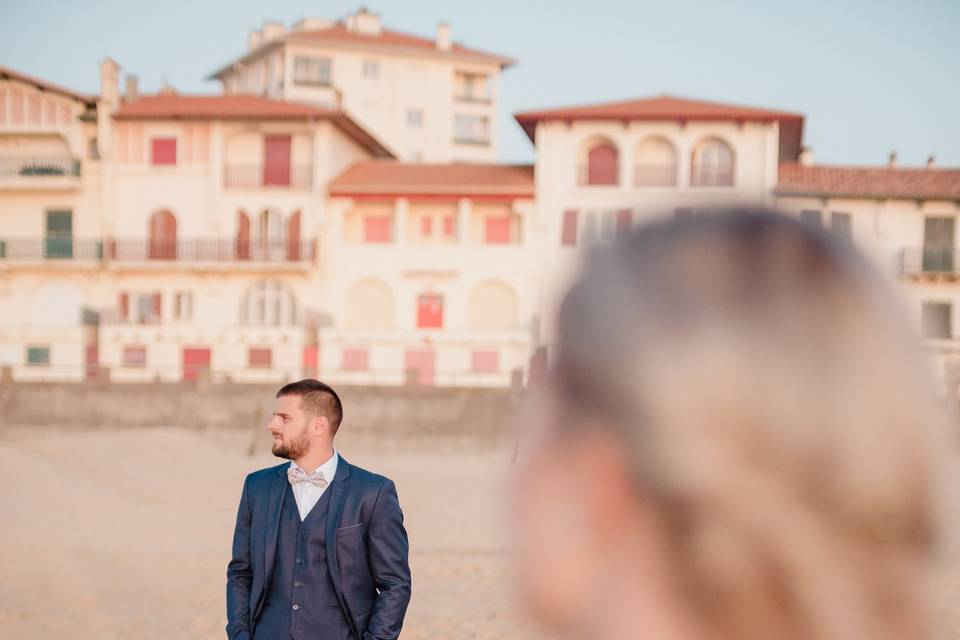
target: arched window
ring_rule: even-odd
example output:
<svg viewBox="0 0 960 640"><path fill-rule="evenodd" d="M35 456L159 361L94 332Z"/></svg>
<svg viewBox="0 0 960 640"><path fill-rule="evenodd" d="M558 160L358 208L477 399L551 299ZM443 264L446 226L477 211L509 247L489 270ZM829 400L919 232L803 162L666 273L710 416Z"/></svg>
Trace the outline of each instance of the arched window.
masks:
<svg viewBox="0 0 960 640"><path fill-rule="evenodd" d="M697 143L693 148L691 167L691 186L734 186L735 160L733 150L729 144L717 138L707 138Z"/></svg>
<svg viewBox="0 0 960 640"><path fill-rule="evenodd" d="M586 146L581 162L580 184L587 185L619 185L619 154L617 148L613 142L606 139L597 139L589 142Z"/></svg>
<svg viewBox="0 0 960 640"><path fill-rule="evenodd" d="M676 153L673 145L667 139L657 136L646 138L639 143L636 150L634 169L634 183L639 186L675 186L677 179L677 166Z"/></svg>
<svg viewBox="0 0 960 640"><path fill-rule="evenodd" d="M153 213L149 221L149 258L154 259L174 260L177 256L177 222L175 217L170 211L163 210Z"/></svg>
<svg viewBox="0 0 960 640"><path fill-rule="evenodd" d="M273 209L263 209L256 218L252 231L252 255L254 260L283 260L286 252L285 235L285 227L283 217L280 211Z"/></svg>
<svg viewBox="0 0 960 640"><path fill-rule="evenodd" d="M353 329L387 329L393 326L393 313L392 296L388 287L379 280L371 279L365 279L354 284L346 291L345 308L343 327Z"/></svg>
<svg viewBox="0 0 960 640"><path fill-rule="evenodd" d="M517 329L519 313L518 304L518 297L511 286L501 281L489 281L476 286L471 293L469 300L468 313L469 328L476 330L502 331Z"/></svg>
<svg viewBox="0 0 960 640"><path fill-rule="evenodd" d="M286 326L296 324L297 308L295 296L285 284L277 280L261 280L250 287L244 297L241 307L241 324L260 326Z"/></svg>

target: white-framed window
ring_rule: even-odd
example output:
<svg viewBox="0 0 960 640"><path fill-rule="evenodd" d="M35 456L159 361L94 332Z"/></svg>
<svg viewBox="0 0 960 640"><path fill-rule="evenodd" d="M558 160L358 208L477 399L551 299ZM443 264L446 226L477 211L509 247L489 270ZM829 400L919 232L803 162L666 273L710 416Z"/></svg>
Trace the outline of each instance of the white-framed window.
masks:
<svg viewBox="0 0 960 640"><path fill-rule="evenodd" d="M159 324L162 319L162 293L138 293L134 298L135 305L133 309L133 322L140 324Z"/></svg>
<svg viewBox="0 0 960 640"><path fill-rule="evenodd" d="M831 212L831 230L841 237L848 240L852 240L852 217L850 213L844 212Z"/></svg>
<svg viewBox="0 0 960 640"><path fill-rule="evenodd" d="M327 58L307 56L296 56L294 60L294 83L298 85L327 86L331 85L331 78L332 64L331 60Z"/></svg>
<svg viewBox="0 0 960 640"><path fill-rule="evenodd" d="M460 114L456 114L454 121L454 141L464 143L486 145L490 143L489 128L489 118L485 116Z"/></svg>
<svg viewBox="0 0 960 640"><path fill-rule="evenodd" d="M146 367L146 347L142 345L124 345L122 352L122 365L126 367Z"/></svg>
<svg viewBox="0 0 960 640"><path fill-rule="evenodd" d="M822 227L823 225L823 221L822 212L819 210L802 210L800 213L800 221L811 226Z"/></svg>
<svg viewBox="0 0 960 640"><path fill-rule="evenodd" d="M374 79L379 77L379 60L365 59L362 65L362 77L369 79Z"/></svg>
<svg viewBox="0 0 960 640"><path fill-rule="evenodd" d="M921 314L921 321L922 337L932 339L950 339L952 336L952 306L949 302L937 301L927 301L922 303Z"/></svg>
<svg viewBox="0 0 960 640"><path fill-rule="evenodd" d="M241 323L246 325L269 326L286 326L293 325L296 321L297 308L294 294L283 282L276 280L261 280L250 287L241 305Z"/></svg>
<svg viewBox="0 0 960 640"><path fill-rule="evenodd" d="M419 108L410 107L407 112L407 123L410 128L422 128L423 124L423 110Z"/></svg>

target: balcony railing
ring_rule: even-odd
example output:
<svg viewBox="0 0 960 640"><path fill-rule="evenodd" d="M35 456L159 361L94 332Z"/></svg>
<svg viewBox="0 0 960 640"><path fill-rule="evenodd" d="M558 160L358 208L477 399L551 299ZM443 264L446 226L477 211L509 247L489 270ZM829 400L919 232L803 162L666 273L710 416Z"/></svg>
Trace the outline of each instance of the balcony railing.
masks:
<svg viewBox="0 0 960 640"><path fill-rule="evenodd" d="M953 247L942 248L907 248L903 250L902 255L901 269L903 274L916 276L923 274L955 277L960 276L960 253Z"/></svg>
<svg viewBox="0 0 960 640"><path fill-rule="evenodd" d="M454 144L459 144L479 146L490 146L490 136L470 136L462 134L455 134L453 140Z"/></svg>
<svg viewBox="0 0 960 640"><path fill-rule="evenodd" d="M577 166L577 177L579 186L616 186L620 184L620 163L616 162L607 172L607 169L590 171L590 167L588 163L582 163Z"/></svg>
<svg viewBox="0 0 960 640"><path fill-rule="evenodd" d="M103 256L103 242L96 239L79 239L68 237L43 237L45 238L0 239L0 260L100 260Z"/></svg>
<svg viewBox="0 0 960 640"><path fill-rule="evenodd" d="M734 168L731 166L707 165L703 164L693 164L691 168L691 186L733 186L734 182Z"/></svg>
<svg viewBox="0 0 960 640"><path fill-rule="evenodd" d="M312 185L313 166L309 164L278 168L262 165L239 165L229 164L224 167L224 185L228 188L244 188L281 187L303 189L309 189Z"/></svg>
<svg viewBox="0 0 960 640"><path fill-rule="evenodd" d="M315 256L315 245L311 240L294 241L285 239L265 242L256 241L242 242L236 239L222 238L208 238L206 239L183 239L172 241L141 239L112 239L107 242L106 256L110 261L121 262L174 261L181 262L246 262L263 263L308 262L313 261Z"/></svg>
<svg viewBox="0 0 960 640"><path fill-rule="evenodd" d="M459 102L478 104L491 104L492 98L488 95L484 95L461 93L454 94L454 99Z"/></svg>
<svg viewBox="0 0 960 640"><path fill-rule="evenodd" d="M677 183L677 171L675 165L636 165L634 169L634 183L638 186L675 186Z"/></svg>
<svg viewBox="0 0 960 640"><path fill-rule="evenodd" d="M20 176L24 177L39 176L80 176L80 160L64 156L52 157L32 156L34 157L0 157L0 177L9 177Z"/></svg>

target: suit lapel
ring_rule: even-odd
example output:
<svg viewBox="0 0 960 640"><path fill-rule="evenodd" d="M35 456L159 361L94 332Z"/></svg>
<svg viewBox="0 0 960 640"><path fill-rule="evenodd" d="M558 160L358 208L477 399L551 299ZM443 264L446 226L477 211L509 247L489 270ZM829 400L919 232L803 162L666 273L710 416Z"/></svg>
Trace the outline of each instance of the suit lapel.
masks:
<svg viewBox="0 0 960 640"><path fill-rule="evenodd" d="M342 594L339 572L339 566L336 549L336 532L342 514L346 496L348 491L351 466L347 461L340 457L335 478L329 489L331 493L326 522L325 537L326 557L330 576L338 599L350 623L352 632L357 633L353 627L353 621Z"/></svg>
<svg viewBox="0 0 960 640"><path fill-rule="evenodd" d="M271 481L269 499L269 509L267 522L265 546L265 584L269 584L272 576L275 556L279 524L283 498L288 484L285 469L289 464L276 467L276 472Z"/></svg>

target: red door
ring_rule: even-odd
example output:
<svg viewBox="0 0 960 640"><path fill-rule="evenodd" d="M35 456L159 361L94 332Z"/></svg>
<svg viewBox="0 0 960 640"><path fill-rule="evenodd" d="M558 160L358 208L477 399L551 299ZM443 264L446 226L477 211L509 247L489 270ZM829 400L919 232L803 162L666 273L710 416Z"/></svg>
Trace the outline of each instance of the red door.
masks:
<svg viewBox="0 0 960 640"><path fill-rule="evenodd" d="M618 154L616 148L609 144L601 144L594 147L589 151L587 160L588 164L587 170L586 183L590 185L618 185Z"/></svg>
<svg viewBox="0 0 960 640"><path fill-rule="evenodd" d="M203 368L209 369L211 358L211 352L210 348L183 348L182 356L183 362L183 380L188 381L197 379L199 370Z"/></svg>
<svg viewBox="0 0 960 640"><path fill-rule="evenodd" d="M99 351L97 342L90 342L86 344L85 355L85 359L86 379L91 380L97 377L99 366Z"/></svg>
<svg viewBox="0 0 960 640"><path fill-rule="evenodd" d="M433 385L435 381L435 351L428 349L423 349L419 350L408 350L405 354L405 370L409 372L414 372L416 383L423 385Z"/></svg>
<svg viewBox="0 0 960 640"><path fill-rule="evenodd" d="M177 256L177 220L171 212L163 210L155 212L150 218L149 235L149 255L151 259L174 260Z"/></svg>
<svg viewBox="0 0 960 640"><path fill-rule="evenodd" d="M284 136L274 135L264 137L264 166L263 185L289 186L291 171L291 139L289 135Z"/></svg>

